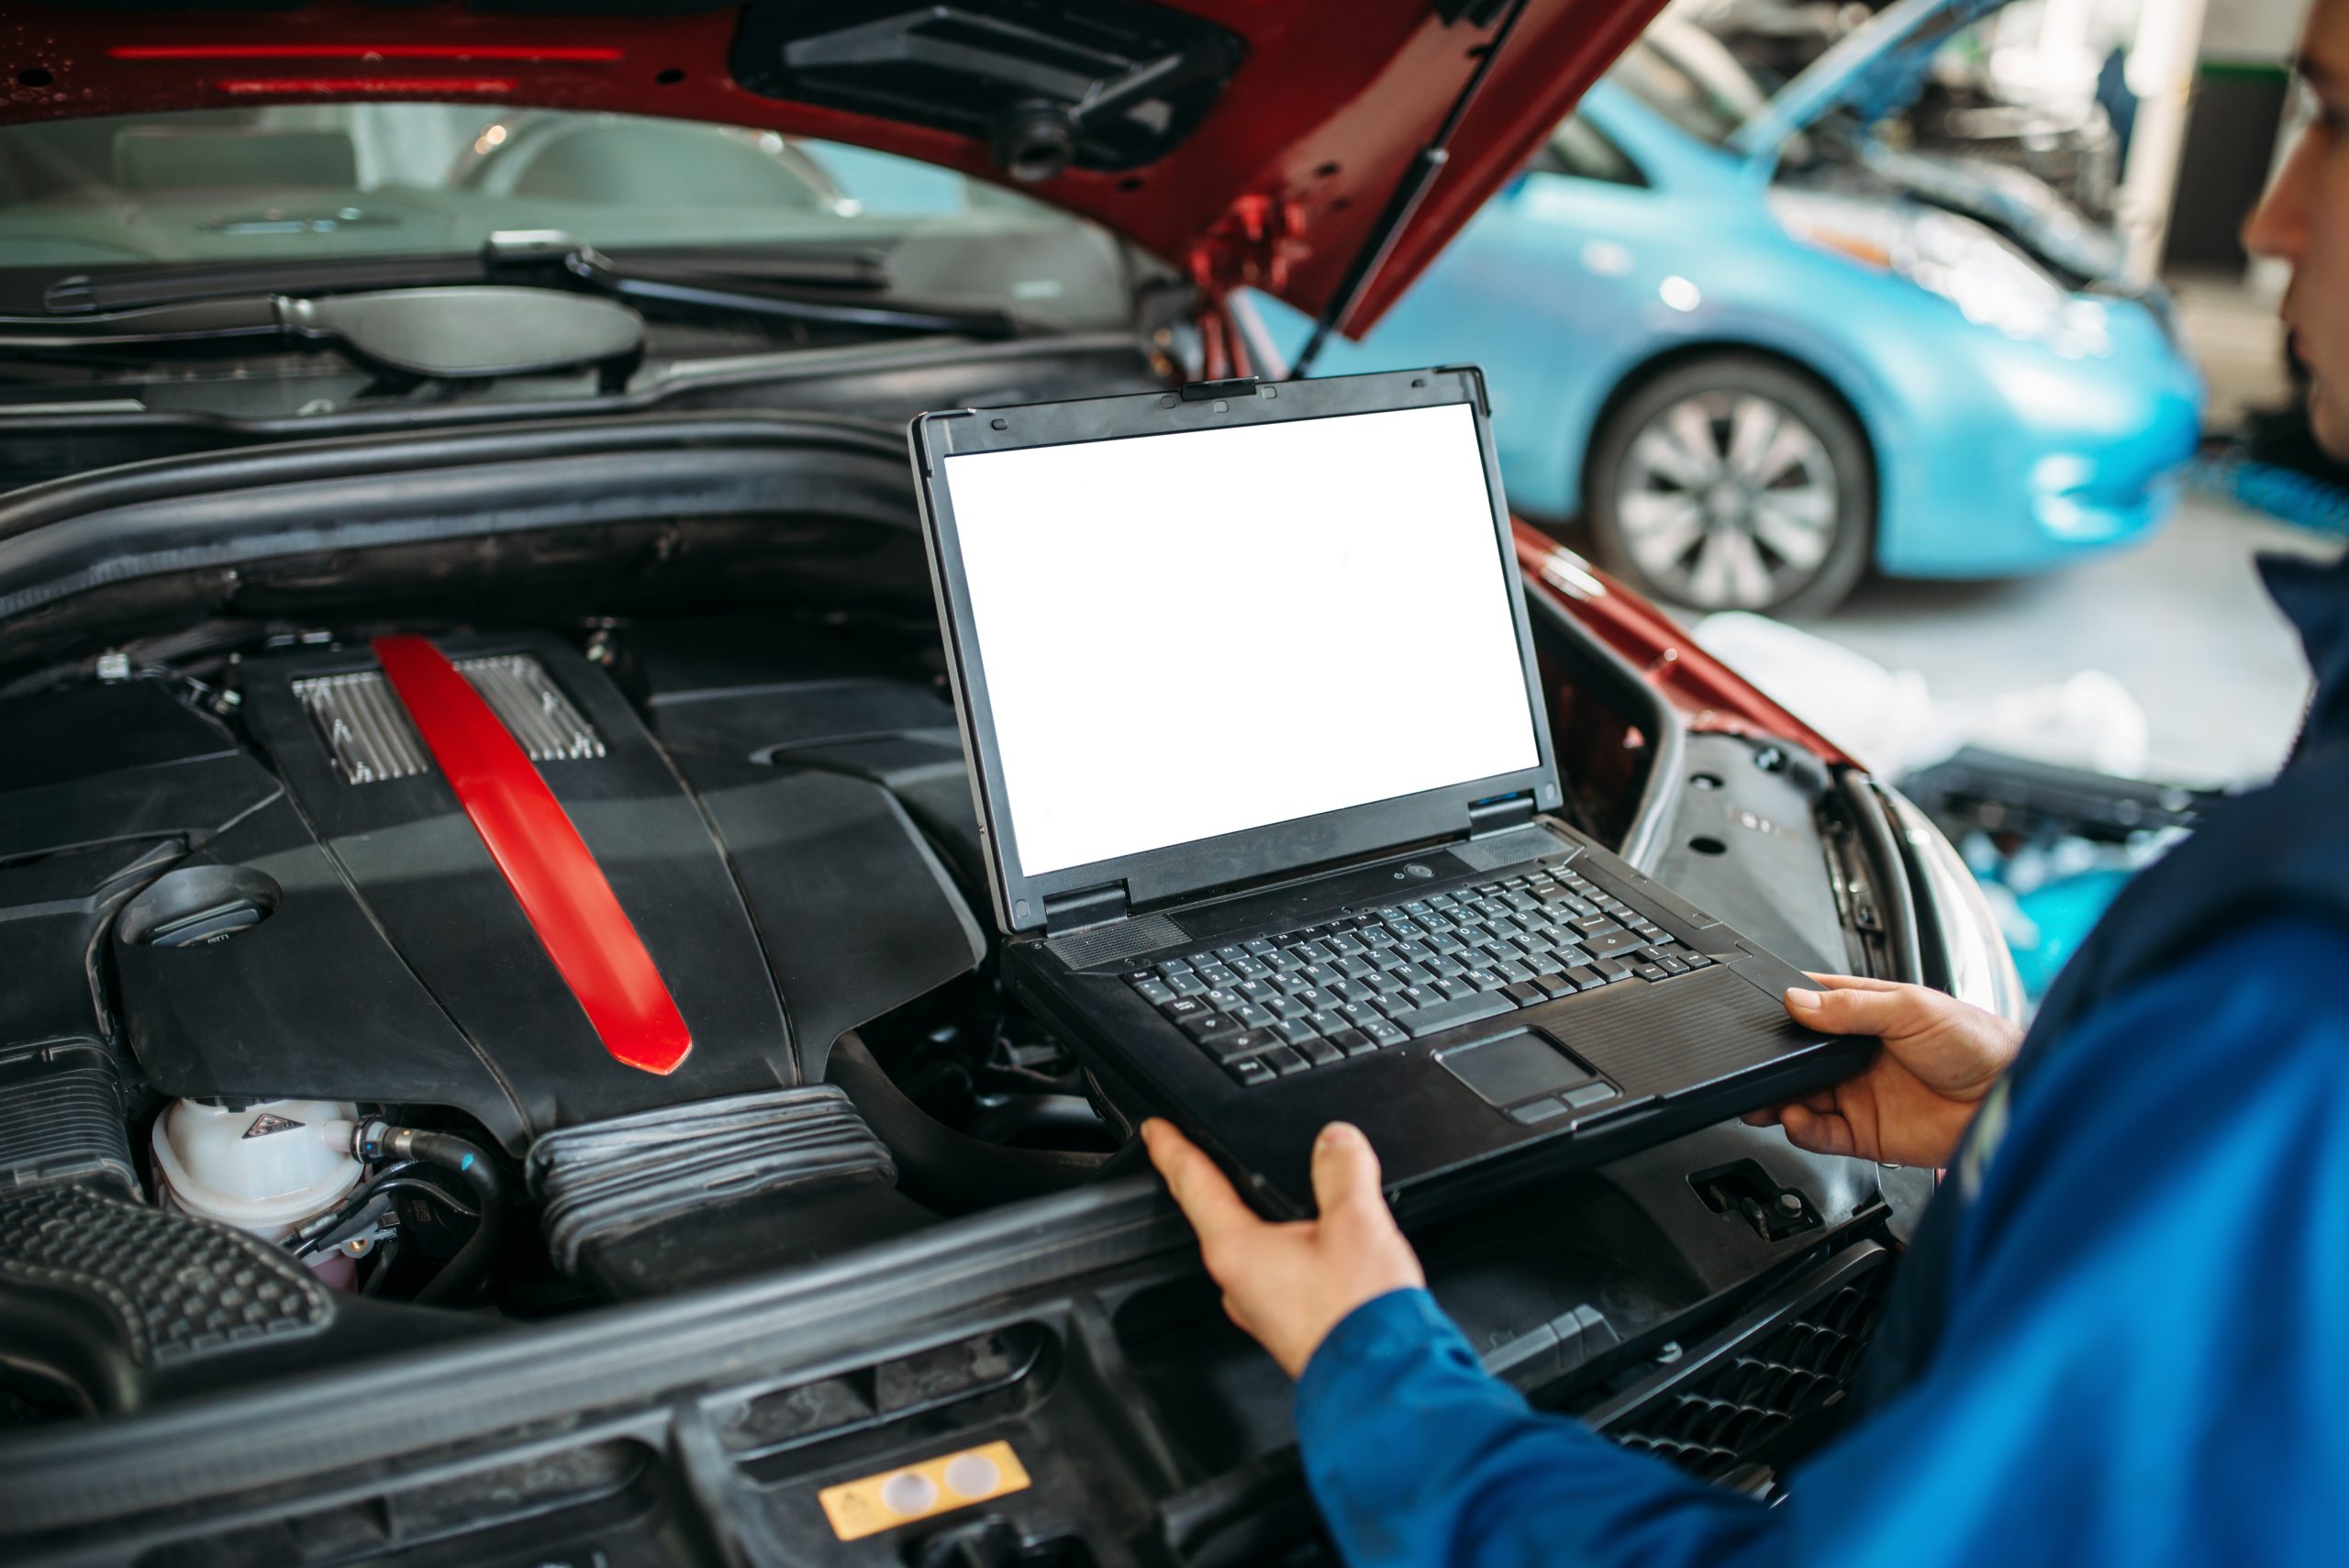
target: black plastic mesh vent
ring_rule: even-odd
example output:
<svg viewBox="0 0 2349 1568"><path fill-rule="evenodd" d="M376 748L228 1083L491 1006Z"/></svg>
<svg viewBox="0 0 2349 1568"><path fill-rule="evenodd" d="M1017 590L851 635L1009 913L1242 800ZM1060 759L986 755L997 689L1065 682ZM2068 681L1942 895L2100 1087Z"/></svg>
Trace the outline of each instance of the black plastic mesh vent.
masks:
<svg viewBox="0 0 2349 1568"><path fill-rule="evenodd" d="M140 1365L162 1366L271 1337L312 1333L325 1328L333 1313L329 1295L310 1272L281 1250L241 1232L77 1187L55 1187L0 1196L0 1296L14 1286L67 1295L111 1319L128 1359Z"/></svg>
<svg viewBox="0 0 2349 1568"><path fill-rule="evenodd" d="M1718 1480L1750 1463L1783 1464L1810 1429L1844 1394L1879 1318L1890 1270L1880 1267L1866 1271L1802 1308L1713 1367L1630 1414L1608 1432L1624 1445L1661 1454L1703 1479Z"/></svg>

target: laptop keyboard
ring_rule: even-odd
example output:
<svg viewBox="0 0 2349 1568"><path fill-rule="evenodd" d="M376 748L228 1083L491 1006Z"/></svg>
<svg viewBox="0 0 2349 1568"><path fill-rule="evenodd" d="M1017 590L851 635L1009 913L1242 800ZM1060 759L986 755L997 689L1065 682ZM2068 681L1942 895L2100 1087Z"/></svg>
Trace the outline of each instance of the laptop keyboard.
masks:
<svg viewBox="0 0 2349 1568"><path fill-rule="evenodd" d="M1711 963L1568 866L1546 869L1295 930L1187 953L1123 975L1130 985L1243 1084L1259 1084L1598 986L1619 983L1667 981Z"/></svg>

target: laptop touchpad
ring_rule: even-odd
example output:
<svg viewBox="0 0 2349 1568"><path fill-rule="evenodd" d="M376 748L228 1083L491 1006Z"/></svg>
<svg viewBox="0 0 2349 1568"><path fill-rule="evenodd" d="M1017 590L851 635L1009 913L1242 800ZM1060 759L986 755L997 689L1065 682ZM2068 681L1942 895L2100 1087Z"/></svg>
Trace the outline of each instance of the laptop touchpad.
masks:
<svg viewBox="0 0 2349 1568"><path fill-rule="evenodd" d="M1551 1095L1590 1081L1596 1076L1547 1035L1530 1029L1444 1052L1436 1060L1490 1105L1502 1107L1540 1095Z"/></svg>

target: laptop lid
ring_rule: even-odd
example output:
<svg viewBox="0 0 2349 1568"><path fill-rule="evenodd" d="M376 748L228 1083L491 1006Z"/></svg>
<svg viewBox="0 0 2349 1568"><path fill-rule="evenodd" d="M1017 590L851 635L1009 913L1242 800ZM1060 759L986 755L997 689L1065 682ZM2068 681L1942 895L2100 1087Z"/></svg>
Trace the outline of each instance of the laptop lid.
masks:
<svg viewBox="0 0 2349 1568"><path fill-rule="evenodd" d="M1560 795L1479 372L1457 368L1270 384L1226 383L1167 393L921 415L909 431L930 561L1000 929L1013 932L1113 916L1126 909L1469 829L1476 805L1515 795L1546 810Z"/></svg>

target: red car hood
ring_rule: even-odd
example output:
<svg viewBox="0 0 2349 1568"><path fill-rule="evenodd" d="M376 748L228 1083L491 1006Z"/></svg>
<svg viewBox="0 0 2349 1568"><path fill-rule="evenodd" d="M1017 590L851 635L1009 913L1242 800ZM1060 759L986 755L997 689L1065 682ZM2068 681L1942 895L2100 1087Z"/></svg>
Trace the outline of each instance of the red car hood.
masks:
<svg viewBox="0 0 2349 1568"><path fill-rule="evenodd" d="M923 48L933 69L973 34L957 11L1039 39L1036 81L1082 81L1055 46L1084 43L1093 21L1158 17L1212 39L1220 66L1163 141L1134 157L1084 160L1020 189L1099 222L1185 267L1205 287L1261 286L1312 314L1325 309L1419 150L1444 122L1508 8L1507 0L1184 0L1160 6L1119 0L973 0L966 6L811 5L794 0L696 9L685 0L664 16L624 15L625 4L400 7L328 0L289 10L202 7L83 8L11 3L0 16L0 122L331 99L456 99L700 118L852 142L1002 180L989 137L924 112L953 94L904 96L902 113L849 95L799 94L758 68L781 56L763 47L762 29L805 32L810 17L863 25L863 44L909 17L940 25ZM1506 181L1657 7L1658 0L1524 0L1524 9L1450 142L1450 159L1341 328L1365 330L1498 184Z"/></svg>

